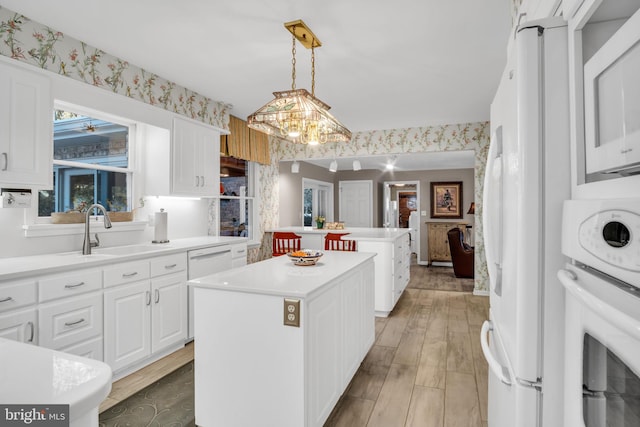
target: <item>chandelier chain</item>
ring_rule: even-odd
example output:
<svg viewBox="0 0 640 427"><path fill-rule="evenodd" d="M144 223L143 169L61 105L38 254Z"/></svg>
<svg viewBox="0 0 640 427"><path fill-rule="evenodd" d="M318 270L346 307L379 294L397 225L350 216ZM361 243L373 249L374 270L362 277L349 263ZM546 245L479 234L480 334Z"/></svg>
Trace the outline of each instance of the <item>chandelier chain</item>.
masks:
<svg viewBox="0 0 640 427"><path fill-rule="evenodd" d="M296 40L295 35L293 35L292 40L293 41L292 46L292 90L296 89L295 81L296 77L296 56L295 58L296 52ZM294 28L294 34L295 32L295 26Z"/></svg>
<svg viewBox="0 0 640 427"><path fill-rule="evenodd" d="M315 97L315 50L313 45L312 43L311 49L312 53L311 58L312 71L311 75L312 79L311 86L311 95Z"/></svg>

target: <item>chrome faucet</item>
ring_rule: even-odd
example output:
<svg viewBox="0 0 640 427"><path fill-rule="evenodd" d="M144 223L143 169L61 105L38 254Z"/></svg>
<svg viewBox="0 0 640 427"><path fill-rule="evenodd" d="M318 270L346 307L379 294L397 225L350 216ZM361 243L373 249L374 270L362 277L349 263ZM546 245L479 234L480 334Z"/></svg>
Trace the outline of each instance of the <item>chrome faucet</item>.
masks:
<svg viewBox="0 0 640 427"><path fill-rule="evenodd" d="M103 212L104 229L108 229L112 227L112 224L108 216L106 209L102 205L98 204L93 204L86 210L85 221L85 226L83 247L82 254L85 255L91 255L91 248L99 246L99 239L96 233L96 241L92 241L90 238L90 218L91 212L95 207Z"/></svg>

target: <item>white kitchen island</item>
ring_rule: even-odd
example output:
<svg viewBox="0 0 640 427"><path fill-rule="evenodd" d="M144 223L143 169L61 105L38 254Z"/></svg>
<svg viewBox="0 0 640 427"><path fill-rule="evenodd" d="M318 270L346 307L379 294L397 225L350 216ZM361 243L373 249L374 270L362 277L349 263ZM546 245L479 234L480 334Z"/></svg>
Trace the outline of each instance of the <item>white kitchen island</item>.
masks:
<svg viewBox="0 0 640 427"><path fill-rule="evenodd" d="M326 252L315 266L295 266L286 255L190 281L195 290L195 421L201 427L216 427L276 426L283 427L322 426L371 347L375 339L373 253L355 252ZM300 326L284 325L297 322Z"/></svg>
<svg viewBox="0 0 640 427"><path fill-rule="evenodd" d="M319 229L310 227L288 226L267 231L293 232L301 236L301 242L302 248L323 250L324 246L324 238L327 233L348 233L343 239L353 240L357 242L357 250L363 252L372 252L377 254L375 261L375 309L378 316L387 317L394 307L408 283L410 278L410 245L409 236L410 228L373 228L355 227L339 230Z"/></svg>

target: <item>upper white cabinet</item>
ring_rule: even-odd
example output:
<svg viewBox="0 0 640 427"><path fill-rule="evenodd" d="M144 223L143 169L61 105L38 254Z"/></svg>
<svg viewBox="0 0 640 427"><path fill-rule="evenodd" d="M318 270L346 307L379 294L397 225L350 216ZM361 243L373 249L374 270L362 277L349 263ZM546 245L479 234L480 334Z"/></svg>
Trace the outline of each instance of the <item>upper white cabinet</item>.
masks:
<svg viewBox="0 0 640 427"><path fill-rule="evenodd" d="M151 126L143 126L139 137L143 138L145 163L145 194L150 195L201 196L213 196L219 194L219 178L220 162L219 155L220 133L213 127L186 119L174 118L171 132Z"/></svg>
<svg viewBox="0 0 640 427"><path fill-rule="evenodd" d="M172 194L195 195L214 195L219 194L219 148L220 134L214 129L205 125L177 118L173 122L172 143Z"/></svg>
<svg viewBox="0 0 640 427"><path fill-rule="evenodd" d="M20 66L15 66L6 62L8 60L0 60L0 185L5 187L22 188L52 188L52 153L53 149L52 134L52 119L53 121L51 87L49 78Z"/></svg>

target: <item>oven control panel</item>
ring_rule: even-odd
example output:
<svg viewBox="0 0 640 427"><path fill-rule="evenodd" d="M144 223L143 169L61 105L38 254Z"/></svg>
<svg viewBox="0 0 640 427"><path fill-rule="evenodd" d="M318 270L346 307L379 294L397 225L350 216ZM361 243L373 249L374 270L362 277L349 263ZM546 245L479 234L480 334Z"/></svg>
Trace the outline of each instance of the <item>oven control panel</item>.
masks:
<svg viewBox="0 0 640 427"><path fill-rule="evenodd" d="M579 225L578 236L579 244L585 250L598 259L610 265L627 270L640 272L640 214L624 210L604 210L588 217Z"/></svg>

